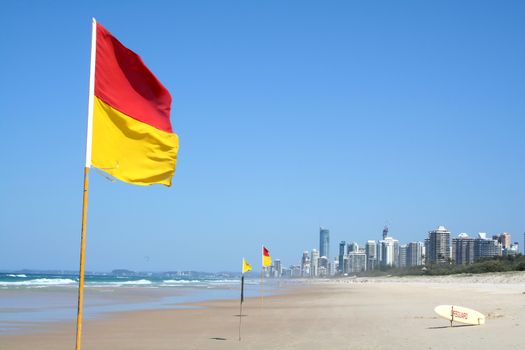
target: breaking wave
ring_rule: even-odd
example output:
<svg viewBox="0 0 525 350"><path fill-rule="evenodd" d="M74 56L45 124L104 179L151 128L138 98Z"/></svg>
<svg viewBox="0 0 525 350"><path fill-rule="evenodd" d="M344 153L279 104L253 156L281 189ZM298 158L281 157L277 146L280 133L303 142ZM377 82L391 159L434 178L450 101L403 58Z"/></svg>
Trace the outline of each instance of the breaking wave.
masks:
<svg viewBox="0 0 525 350"><path fill-rule="evenodd" d="M71 279L58 278L54 279L42 278L38 278L40 279L35 279L23 281L0 281L0 286L52 286L69 285L79 283L75 280Z"/></svg>

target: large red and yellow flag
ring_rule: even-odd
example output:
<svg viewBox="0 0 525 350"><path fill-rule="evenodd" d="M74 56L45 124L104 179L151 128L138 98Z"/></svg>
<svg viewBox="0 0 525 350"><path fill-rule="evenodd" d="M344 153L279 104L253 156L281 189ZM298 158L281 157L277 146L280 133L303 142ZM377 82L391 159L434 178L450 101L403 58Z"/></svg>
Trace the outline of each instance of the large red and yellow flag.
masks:
<svg viewBox="0 0 525 350"><path fill-rule="evenodd" d="M178 148L178 136L173 133L170 121L171 95L144 63L138 55L121 44L106 28L96 23L96 44L92 125L92 143L90 165L99 169L124 182L140 185L162 184L169 187L175 170Z"/></svg>
<svg viewBox="0 0 525 350"><path fill-rule="evenodd" d="M272 261L270 256L269 251L266 247L263 246L262 249L262 266L264 267L268 267L272 265Z"/></svg>

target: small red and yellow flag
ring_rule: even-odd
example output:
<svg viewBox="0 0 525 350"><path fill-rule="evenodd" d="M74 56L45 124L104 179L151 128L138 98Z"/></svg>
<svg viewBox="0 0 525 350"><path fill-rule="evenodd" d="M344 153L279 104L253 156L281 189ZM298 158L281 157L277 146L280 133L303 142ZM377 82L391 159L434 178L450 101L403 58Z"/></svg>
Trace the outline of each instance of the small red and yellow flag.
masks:
<svg viewBox="0 0 525 350"><path fill-rule="evenodd" d="M170 187L175 169L178 149L178 136L173 133L170 120L171 96L168 91L148 68L137 54L124 47L106 28L96 23L96 43L92 123L91 156L88 160L91 165L124 182L140 185L162 184Z"/></svg>
<svg viewBox="0 0 525 350"><path fill-rule="evenodd" d="M267 248L263 246L262 249L262 266L264 267L268 267L272 265L272 262L271 257Z"/></svg>

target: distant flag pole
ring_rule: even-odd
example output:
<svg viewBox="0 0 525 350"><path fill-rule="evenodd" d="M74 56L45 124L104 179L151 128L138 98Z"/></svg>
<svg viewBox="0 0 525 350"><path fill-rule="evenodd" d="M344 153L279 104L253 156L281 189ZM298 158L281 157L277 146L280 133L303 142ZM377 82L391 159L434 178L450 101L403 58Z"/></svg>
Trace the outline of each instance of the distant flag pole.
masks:
<svg viewBox="0 0 525 350"><path fill-rule="evenodd" d="M261 294L261 307L262 307L264 299L263 292L264 294L264 251L265 247L263 245L262 247L262 252L263 250L262 259L261 276L261 286L260 290Z"/></svg>
<svg viewBox="0 0 525 350"><path fill-rule="evenodd" d="M262 248L262 261L261 282L261 305L263 304L264 296L264 276L265 268L271 266L272 263L270 254L268 249L263 245Z"/></svg>
<svg viewBox="0 0 525 350"><path fill-rule="evenodd" d="M152 73L137 54L127 48L93 18L92 23L92 32L86 142L86 155L84 173L79 279L77 315L76 350L81 349L85 260L85 249L89 178L90 167L95 167L122 181L132 184L141 185L163 184L169 187L175 170L178 148L178 136L172 132L170 119L171 97L168 91Z"/></svg>
<svg viewBox="0 0 525 350"><path fill-rule="evenodd" d="M242 264L241 285L240 305L239 320L239 341L241 341L241 332L242 312L242 307L244 300L244 273L248 272L248 271L252 270L251 266L243 257Z"/></svg>

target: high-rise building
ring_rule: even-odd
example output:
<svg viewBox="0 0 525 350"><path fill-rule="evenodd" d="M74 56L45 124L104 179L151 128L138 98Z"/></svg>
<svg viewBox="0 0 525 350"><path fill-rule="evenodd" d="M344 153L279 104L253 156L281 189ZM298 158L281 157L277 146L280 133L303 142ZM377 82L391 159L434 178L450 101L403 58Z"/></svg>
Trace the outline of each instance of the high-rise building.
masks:
<svg viewBox="0 0 525 350"><path fill-rule="evenodd" d="M434 230L429 232L428 240L427 263L446 263L450 257L450 233L444 226L440 226Z"/></svg>
<svg viewBox="0 0 525 350"><path fill-rule="evenodd" d="M320 256L319 255L319 251L315 249L312 249L311 254L310 265L311 277L318 277L319 275L319 260Z"/></svg>
<svg viewBox="0 0 525 350"><path fill-rule="evenodd" d="M518 254L519 254L519 243L517 242L513 242L508 249L503 249L503 255L506 256L514 256Z"/></svg>
<svg viewBox="0 0 525 350"><path fill-rule="evenodd" d="M508 233L504 232L503 233L495 235L492 236L492 239L498 241L496 242L500 243L503 249L509 249L511 244L512 244L511 237L512 236Z"/></svg>
<svg viewBox="0 0 525 350"><path fill-rule="evenodd" d="M474 262L474 239L469 237L466 233L460 233L457 238L452 239L452 255L453 259L457 265L465 265L470 264Z"/></svg>
<svg viewBox="0 0 525 350"><path fill-rule="evenodd" d="M290 267L290 273L291 277L303 277L303 269L302 265L293 265L291 266Z"/></svg>
<svg viewBox="0 0 525 350"><path fill-rule="evenodd" d="M401 268L405 268L407 265L407 245L400 245L399 247L399 251L397 267Z"/></svg>
<svg viewBox="0 0 525 350"><path fill-rule="evenodd" d="M428 237L424 239L424 245L423 260L424 264L429 264L429 256L428 258L430 247L430 241Z"/></svg>
<svg viewBox="0 0 525 350"><path fill-rule="evenodd" d="M479 233L478 238L474 240L474 261L477 261L481 259L486 258L497 256L502 256L502 248L500 244L496 241L492 239L487 239L485 233Z"/></svg>
<svg viewBox="0 0 525 350"><path fill-rule="evenodd" d="M382 239L384 240L388 237L388 233L389 231L388 226L385 225L385 226L382 233Z"/></svg>
<svg viewBox="0 0 525 350"><path fill-rule="evenodd" d="M330 255L329 254L330 239L329 238L329 230L324 228L320 227L319 252L320 256L324 256L329 259Z"/></svg>
<svg viewBox="0 0 525 350"><path fill-rule="evenodd" d="M367 256L367 270L374 270L377 266L377 246L376 241L372 240L368 240L365 246L365 252Z"/></svg>
<svg viewBox="0 0 525 350"><path fill-rule="evenodd" d="M376 249L376 259L377 267L382 266L382 260L383 262L382 253L382 247L381 242L382 242L381 240L377 242Z"/></svg>
<svg viewBox="0 0 525 350"><path fill-rule="evenodd" d="M315 277L327 277L329 272L329 263L328 259L324 256L322 256L318 258L318 275Z"/></svg>
<svg viewBox="0 0 525 350"><path fill-rule="evenodd" d="M282 276L282 269L281 260L279 259L275 259L274 262L274 277L279 278Z"/></svg>
<svg viewBox="0 0 525 350"><path fill-rule="evenodd" d="M366 271L366 259L367 261L366 254L363 252L350 252L348 255L348 266L349 264L348 272L351 273L358 273Z"/></svg>
<svg viewBox="0 0 525 350"><path fill-rule="evenodd" d="M310 277L310 270L311 264L310 259L310 255L308 251L304 251L302 256L301 263L301 276L304 277Z"/></svg>
<svg viewBox="0 0 525 350"><path fill-rule="evenodd" d="M423 243L421 242L410 242L407 246L407 262L406 262L408 267L420 266L423 265Z"/></svg>
<svg viewBox="0 0 525 350"><path fill-rule="evenodd" d="M281 277L288 278L294 277L292 275L292 270L288 268L284 267L282 267L281 272Z"/></svg>
<svg viewBox="0 0 525 350"><path fill-rule="evenodd" d="M331 276L335 276L337 271L339 271L339 263L338 259L335 259L330 263L329 268L329 275Z"/></svg>
<svg viewBox="0 0 525 350"><path fill-rule="evenodd" d="M359 245L355 242L350 242L352 243L348 243L347 248L347 252L348 254L352 252L358 252L359 250Z"/></svg>
<svg viewBox="0 0 525 350"><path fill-rule="evenodd" d="M505 232L500 235L500 243L502 244L502 248L506 249L510 249L512 244L511 235L508 233Z"/></svg>
<svg viewBox="0 0 525 350"><path fill-rule="evenodd" d="M380 241L379 245L381 252L381 258L380 262L381 266L388 266L392 267L397 265L399 252L399 242L391 237L386 237L385 239Z"/></svg>
<svg viewBox="0 0 525 350"><path fill-rule="evenodd" d="M346 242L345 241L341 241L339 245L339 257L338 255L339 260L338 269L339 273L344 273L344 258L346 254L345 250L346 246Z"/></svg>

